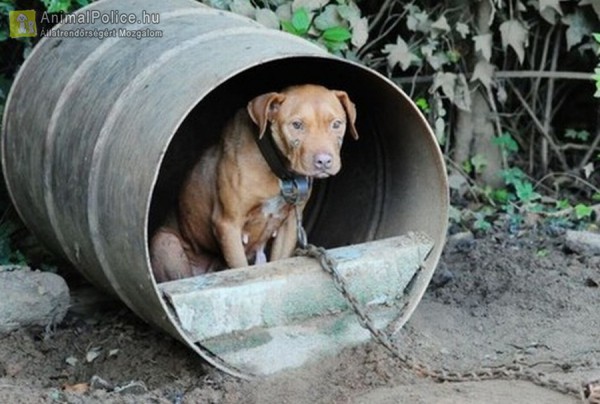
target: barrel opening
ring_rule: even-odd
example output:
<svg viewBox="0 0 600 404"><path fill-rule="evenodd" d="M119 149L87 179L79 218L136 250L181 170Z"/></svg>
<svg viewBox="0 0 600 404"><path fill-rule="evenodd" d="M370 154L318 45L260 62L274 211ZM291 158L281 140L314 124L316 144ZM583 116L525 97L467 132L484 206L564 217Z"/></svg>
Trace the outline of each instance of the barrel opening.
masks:
<svg viewBox="0 0 600 404"><path fill-rule="evenodd" d="M444 193L435 158L427 125L408 99L382 77L356 65L345 62L315 57L295 57L263 63L239 73L216 87L195 106L185 118L172 139L165 154L153 194L148 223L149 236L163 222L165 214L175 203L182 182L204 148L217 142L225 122L240 108L256 95L271 91L276 91L290 85L308 83L320 84L329 88L347 91L357 108L357 127L360 138L357 142L349 138L345 141L342 152L342 171L333 178L316 181L315 190L305 214L305 223L311 242L328 247L342 246L419 230L432 234L438 234L436 218L443 214ZM430 188L421 186L430 182L438 183ZM411 206L410 199L420 202ZM413 209L399 209L410 205Z"/></svg>

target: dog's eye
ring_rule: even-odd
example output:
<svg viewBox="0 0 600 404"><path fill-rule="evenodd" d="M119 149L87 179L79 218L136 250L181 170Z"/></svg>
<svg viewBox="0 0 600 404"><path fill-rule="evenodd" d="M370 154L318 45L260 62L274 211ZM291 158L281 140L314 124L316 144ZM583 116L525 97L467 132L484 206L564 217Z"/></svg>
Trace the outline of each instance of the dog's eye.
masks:
<svg viewBox="0 0 600 404"><path fill-rule="evenodd" d="M302 121L296 120L294 121L292 121L292 127L296 130L302 130L304 127L304 125Z"/></svg>
<svg viewBox="0 0 600 404"><path fill-rule="evenodd" d="M340 129L344 124L344 122L340 120L334 120L331 125L333 129Z"/></svg>

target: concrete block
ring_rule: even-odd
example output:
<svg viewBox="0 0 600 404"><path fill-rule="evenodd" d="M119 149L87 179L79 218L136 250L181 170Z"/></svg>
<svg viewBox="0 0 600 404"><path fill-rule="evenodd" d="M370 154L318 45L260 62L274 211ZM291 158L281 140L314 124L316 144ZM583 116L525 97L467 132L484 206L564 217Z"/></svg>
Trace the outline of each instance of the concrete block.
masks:
<svg viewBox="0 0 600 404"><path fill-rule="evenodd" d="M227 361L254 373L269 374L285 368L299 366L305 362L336 353L347 346L365 341L371 336L358 323L346 300L335 287L331 278L314 258L294 257L288 259L253 267L229 270L217 273L160 284L160 289L171 305L183 328L192 339ZM352 294L367 307L377 321L385 322L394 317L395 310L390 310L390 306L404 295L406 288L433 247L433 241L423 233L403 236L330 250Z"/></svg>

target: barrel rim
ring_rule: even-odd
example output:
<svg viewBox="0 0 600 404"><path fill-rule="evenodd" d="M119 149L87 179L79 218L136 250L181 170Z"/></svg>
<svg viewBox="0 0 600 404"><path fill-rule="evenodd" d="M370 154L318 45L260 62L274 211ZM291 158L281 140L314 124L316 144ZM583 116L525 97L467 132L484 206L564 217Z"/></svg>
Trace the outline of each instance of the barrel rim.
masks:
<svg viewBox="0 0 600 404"><path fill-rule="evenodd" d="M416 115L419 124L427 135L427 144L431 149L442 184L442 204L445 208L441 213L440 234L436 235L431 235L434 239L439 238L439 244L435 245L425 262L426 271L422 271L418 276L425 275L418 284L412 287L410 292L409 303L398 323L398 328L402 327L412 315L418 304L421 300L440 258L448 227L449 205L448 179L443 156L437 142L435 135L425 117L408 95L391 80L380 73L358 63L323 52L322 54L290 55L280 55L261 60L232 72L226 77L198 96L181 118L168 138L154 171L149 194L146 199L144 218L145 237L144 244L144 252L148 271L152 272L150 259L149 238L148 230L150 219L152 198L168 148L184 122L196 107L212 92L217 88L238 76L253 69L270 64L296 59L303 60L320 60L339 64L342 68L355 69L365 75L371 75L373 79L380 80L386 85L397 92ZM178 323L176 316L169 309L158 289L156 281L152 275L152 286L169 321L178 334L178 338L195 351L206 361L217 368L234 376L246 379L253 377L227 363L221 364L219 359L214 357L199 344L193 342ZM299 39L304 42L308 42L292 35L273 30L274 33L280 34L287 38L291 37Z"/></svg>

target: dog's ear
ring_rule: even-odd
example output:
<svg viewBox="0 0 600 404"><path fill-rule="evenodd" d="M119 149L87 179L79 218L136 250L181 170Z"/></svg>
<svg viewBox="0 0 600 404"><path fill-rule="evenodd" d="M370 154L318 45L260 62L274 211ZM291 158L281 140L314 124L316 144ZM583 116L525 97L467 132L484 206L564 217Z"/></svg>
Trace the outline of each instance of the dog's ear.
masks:
<svg viewBox="0 0 600 404"><path fill-rule="evenodd" d="M337 97L345 110L347 116L348 126L351 134L354 139L358 139L359 137L355 126L356 116L356 109L354 103L350 99L348 95L345 91L334 91L334 93Z"/></svg>
<svg viewBox="0 0 600 404"><path fill-rule="evenodd" d="M247 108L248 113L253 122L259 127L259 139L265 134L267 124L272 118L285 98L283 94L274 92L270 92L256 97L248 103Z"/></svg>

